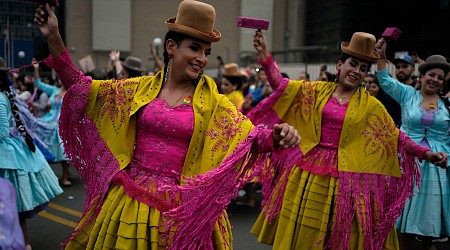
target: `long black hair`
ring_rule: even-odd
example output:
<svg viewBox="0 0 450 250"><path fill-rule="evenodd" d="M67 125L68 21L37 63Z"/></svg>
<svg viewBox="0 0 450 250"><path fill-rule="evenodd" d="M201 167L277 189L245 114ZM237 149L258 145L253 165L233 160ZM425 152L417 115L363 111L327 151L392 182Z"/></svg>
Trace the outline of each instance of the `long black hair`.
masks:
<svg viewBox="0 0 450 250"><path fill-rule="evenodd" d="M27 145L31 152L35 152L36 151L36 147L34 143L32 138L27 131L20 117L19 110L14 100L14 94L11 89L10 86L7 74L7 71L0 71L0 91L2 91L7 97L10 103L12 113L15 120L15 125L21 136L23 136Z"/></svg>

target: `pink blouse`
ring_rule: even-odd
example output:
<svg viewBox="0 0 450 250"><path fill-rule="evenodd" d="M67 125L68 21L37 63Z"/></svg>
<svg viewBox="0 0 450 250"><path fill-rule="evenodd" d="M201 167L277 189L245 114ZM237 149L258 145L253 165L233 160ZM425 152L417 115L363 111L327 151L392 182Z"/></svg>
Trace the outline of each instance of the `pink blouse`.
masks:
<svg viewBox="0 0 450 250"><path fill-rule="evenodd" d="M143 190L156 194L156 197L167 197L173 202L179 202L178 197L170 197L171 195L165 193L166 191L157 187L159 187L179 185L182 169L194 127L194 115L192 106L185 104L172 108L168 106L167 102L161 99L156 98L143 108L138 115L135 149L132 160L129 166L115 176L113 180L114 184L123 184L126 194L142 202L149 204L146 198L145 192L139 192Z"/></svg>
<svg viewBox="0 0 450 250"><path fill-rule="evenodd" d="M307 153L300 161L297 165L302 166L302 168L312 173L322 175L331 174L331 176L338 177L338 148L343 124L348 106L348 102L342 105L338 102L336 98L330 98L324 108L322 114L321 138L319 144Z"/></svg>

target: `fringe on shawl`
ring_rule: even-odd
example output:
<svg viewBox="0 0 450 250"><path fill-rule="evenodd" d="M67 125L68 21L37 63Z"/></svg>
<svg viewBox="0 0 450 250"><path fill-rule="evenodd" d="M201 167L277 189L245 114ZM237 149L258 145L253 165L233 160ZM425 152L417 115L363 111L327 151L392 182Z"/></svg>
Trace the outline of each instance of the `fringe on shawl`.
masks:
<svg viewBox="0 0 450 250"><path fill-rule="evenodd" d="M384 243L388 235L394 226L395 222L402 212L407 198L412 197L414 184L419 186L420 182L420 167L416 158L406 153L405 145L403 144L405 135L400 132L399 147L399 157L402 176L398 177L367 173L361 173L339 172L339 184L338 188L339 192L335 203L336 217L336 221L330 236L329 240L326 244L325 248L330 249L347 249L349 246L351 223L355 215L362 228L364 236L364 249L370 250L375 249L375 250L382 249Z"/></svg>
<svg viewBox="0 0 450 250"><path fill-rule="evenodd" d="M71 165L76 168L80 175L80 181L86 186L86 197L84 206L84 210L79 222L83 219L92 208L96 209L91 213L84 223L71 233L66 242L61 245L64 249L69 241L74 239L84 226L97 216L101 209L100 205L109 187L109 184L112 178L119 170L119 164L110 151L103 140L100 137L95 124L87 115L85 109L92 81L90 77L84 77L80 71L74 66L67 51L55 58L51 56L43 61L58 72L61 80L65 85L67 89L63 102L59 122L59 133L63 141L65 149L65 153L70 160ZM70 83L77 83L71 86L66 85Z"/></svg>
<svg viewBox="0 0 450 250"><path fill-rule="evenodd" d="M186 186L175 187L181 190L182 195L183 205L182 205L164 213L165 223L165 239L172 243L169 249L213 249L211 238L214 226L217 219L232 199L237 197L237 191L250 179L257 176L264 181L270 180L266 193L271 194L269 186L274 187L279 179L285 175L298 157L285 157L288 155L297 154L301 154L299 148L284 149L270 153L256 154L251 150L263 128L258 126L250 132L246 139L238 145L235 151L225 159L223 163L219 167L204 174L190 177L186 181ZM279 204L275 204L269 207L275 211ZM175 228L175 233L169 230ZM268 163L269 158L273 159Z"/></svg>

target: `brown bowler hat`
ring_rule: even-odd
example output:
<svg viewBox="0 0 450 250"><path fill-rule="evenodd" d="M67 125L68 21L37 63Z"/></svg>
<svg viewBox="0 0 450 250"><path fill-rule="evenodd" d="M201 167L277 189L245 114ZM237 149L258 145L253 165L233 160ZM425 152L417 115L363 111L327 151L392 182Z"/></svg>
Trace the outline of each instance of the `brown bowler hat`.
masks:
<svg viewBox="0 0 450 250"><path fill-rule="evenodd" d="M214 26L216 15L214 7L208 4L202 2L191 0L185 0L180 3L176 17L166 20L166 24L169 30L175 31L184 34L197 38L204 41L211 42L218 42L221 37L221 33L213 27Z"/></svg>
<svg viewBox="0 0 450 250"><path fill-rule="evenodd" d="M130 70L141 72L144 72L145 70L146 69L142 67L142 63L141 59L132 56L128 56L125 60L124 62L121 62L122 66Z"/></svg>
<svg viewBox="0 0 450 250"><path fill-rule="evenodd" d="M376 62L380 58L379 54L375 51L375 47L376 39L374 35L368 33L362 32L355 32L351 38L350 42L341 42L341 48L342 52L358 59L372 62Z"/></svg>
<svg viewBox="0 0 450 250"><path fill-rule="evenodd" d="M0 71L9 71L10 69L10 68L6 66L4 59L1 57L0 58Z"/></svg>
<svg viewBox="0 0 450 250"><path fill-rule="evenodd" d="M222 75L225 77L240 77L241 75L238 64L234 63L224 64L224 69Z"/></svg>
<svg viewBox="0 0 450 250"><path fill-rule="evenodd" d="M428 70L435 68L439 68L445 71L446 73L450 71L450 65L447 61L445 57L441 55L431 55L426 59L424 63L419 66L418 69L421 74L425 74Z"/></svg>

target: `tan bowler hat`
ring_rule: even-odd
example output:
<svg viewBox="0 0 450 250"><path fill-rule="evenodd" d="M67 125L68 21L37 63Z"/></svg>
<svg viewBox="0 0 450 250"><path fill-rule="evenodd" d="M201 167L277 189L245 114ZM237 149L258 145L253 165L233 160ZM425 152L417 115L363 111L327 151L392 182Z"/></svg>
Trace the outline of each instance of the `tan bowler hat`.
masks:
<svg viewBox="0 0 450 250"><path fill-rule="evenodd" d="M350 42L341 42L341 48L342 52L358 59L364 60L372 62L376 62L380 58L379 54L375 51L375 47L376 39L374 35L368 33L362 32L355 32L351 38Z"/></svg>
<svg viewBox="0 0 450 250"><path fill-rule="evenodd" d="M225 77L240 77L241 75L238 64L234 63L224 64L224 71L223 69L222 75Z"/></svg>
<svg viewBox="0 0 450 250"><path fill-rule="evenodd" d="M166 24L169 30L175 31L184 34L197 38L204 41L211 42L218 42L221 37L221 33L217 30L214 27L216 15L214 7L208 4L202 2L191 0L185 0L180 3L176 17L166 20Z"/></svg>

